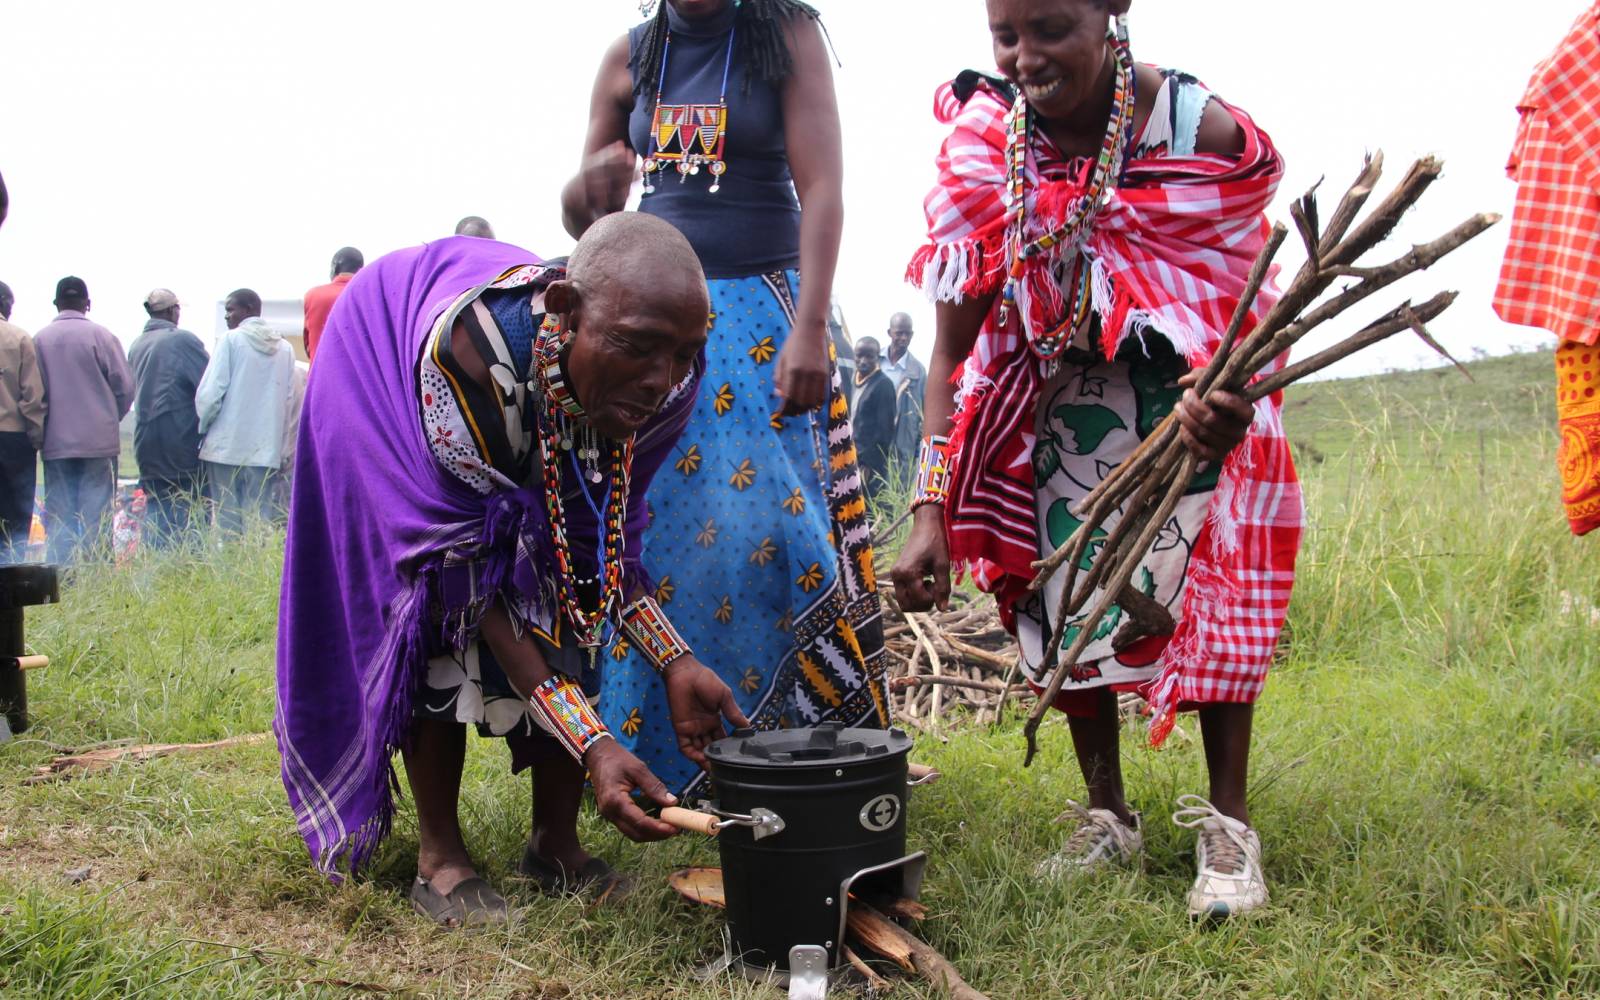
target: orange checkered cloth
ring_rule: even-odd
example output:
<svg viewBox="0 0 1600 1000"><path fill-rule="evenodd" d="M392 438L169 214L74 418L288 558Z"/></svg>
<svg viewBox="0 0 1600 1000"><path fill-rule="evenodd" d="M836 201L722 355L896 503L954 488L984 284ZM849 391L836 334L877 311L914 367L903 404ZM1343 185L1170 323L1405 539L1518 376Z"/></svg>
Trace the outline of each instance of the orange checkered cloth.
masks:
<svg viewBox="0 0 1600 1000"><path fill-rule="evenodd" d="M1578 17L1568 35L1536 69L1519 106L1521 120L1507 172L1519 185L1511 232L1494 303L1497 314L1506 322L1545 328L1564 341L1590 345L1600 342L1600 2Z"/></svg>

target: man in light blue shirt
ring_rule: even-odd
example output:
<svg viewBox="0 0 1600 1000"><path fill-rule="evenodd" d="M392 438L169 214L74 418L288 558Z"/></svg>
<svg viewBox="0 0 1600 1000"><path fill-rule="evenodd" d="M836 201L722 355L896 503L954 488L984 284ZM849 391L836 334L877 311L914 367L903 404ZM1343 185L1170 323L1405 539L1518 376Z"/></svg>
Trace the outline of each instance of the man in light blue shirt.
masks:
<svg viewBox="0 0 1600 1000"><path fill-rule="evenodd" d="M274 517L279 513L274 485L284 462L286 430L293 406L295 361L293 349L276 330L261 319L261 297L248 288L231 292L224 305L228 329L218 343L196 392L196 409L203 438L200 453L210 494L217 508L217 525L226 531L239 533L247 516Z"/></svg>

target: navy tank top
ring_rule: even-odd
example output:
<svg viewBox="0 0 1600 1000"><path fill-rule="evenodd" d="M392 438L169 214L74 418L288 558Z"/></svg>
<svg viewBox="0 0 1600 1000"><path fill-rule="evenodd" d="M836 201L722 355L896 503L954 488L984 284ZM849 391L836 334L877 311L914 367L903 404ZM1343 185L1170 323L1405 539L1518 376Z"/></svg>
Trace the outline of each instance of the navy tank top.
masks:
<svg viewBox="0 0 1600 1000"><path fill-rule="evenodd" d="M712 180L708 170L682 178L673 165L655 175L655 190L642 196L640 210L670 221L690 240L709 279L748 277L799 266L799 207L787 158L779 89L752 72L746 89L747 69L736 44L727 84L728 121L724 156L727 167L716 194L709 191ZM721 15L698 23L684 20L668 5L671 36L663 98L666 104L716 104L721 94L728 40L738 10L731 3ZM638 88L638 51L650 21L629 31L630 69L638 92L629 121L630 144L641 158L648 155L658 79Z"/></svg>

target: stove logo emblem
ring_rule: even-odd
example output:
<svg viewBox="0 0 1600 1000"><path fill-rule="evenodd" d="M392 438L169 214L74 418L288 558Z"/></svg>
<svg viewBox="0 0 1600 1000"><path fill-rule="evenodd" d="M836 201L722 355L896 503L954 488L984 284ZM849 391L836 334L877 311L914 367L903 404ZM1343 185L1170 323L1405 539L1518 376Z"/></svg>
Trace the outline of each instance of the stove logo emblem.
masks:
<svg viewBox="0 0 1600 1000"><path fill-rule="evenodd" d="M901 815L901 803L899 797L891 793L881 795L869 801L861 810L859 816L861 825L866 829L873 832L882 832L892 827Z"/></svg>

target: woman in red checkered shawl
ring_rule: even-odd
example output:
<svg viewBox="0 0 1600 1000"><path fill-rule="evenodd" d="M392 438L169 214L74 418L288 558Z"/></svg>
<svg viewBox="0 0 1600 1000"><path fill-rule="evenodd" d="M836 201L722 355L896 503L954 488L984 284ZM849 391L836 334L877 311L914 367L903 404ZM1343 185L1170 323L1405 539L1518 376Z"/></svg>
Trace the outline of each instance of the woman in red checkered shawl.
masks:
<svg viewBox="0 0 1600 1000"><path fill-rule="evenodd" d="M1089 808L1070 803L1078 827L1040 869L1058 875L1112 861L1135 862L1143 848L1138 816L1124 799L1118 753L1118 691L1139 690L1152 704L1152 741L1160 743L1178 710L1198 709L1211 781L1208 800L1184 795L1174 820L1199 829L1198 877L1188 901L1191 915L1240 913L1266 902L1259 838L1249 825L1245 791L1253 702L1261 690L1286 610L1301 527L1300 495L1274 398L1255 405L1221 392L1203 401L1185 387L1217 347L1269 228L1263 215L1284 169L1271 140L1245 115L1185 75L1131 62L1124 20L1132 0L987 0L995 56L1004 80L968 72L938 90L934 113L952 129L938 159L939 183L926 201L931 240L913 258L907 276L938 302L938 327L926 398L928 470L948 453L951 478L920 477L912 535L893 573L897 592L906 611L945 603L954 564L996 598L1036 689L1049 683L1042 665L1060 595L1060 575L1038 595L1026 592L1033 561L1054 550L1078 525L1071 508L1175 409L1186 445L1208 464L1134 576L1134 585L1173 619L1165 634L1129 635L1117 606L1070 672L1057 706L1068 713L1077 756L1088 787ZM1247 332L1277 297L1269 285L1252 308ZM1070 619L1063 643L1078 638Z"/></svg>

